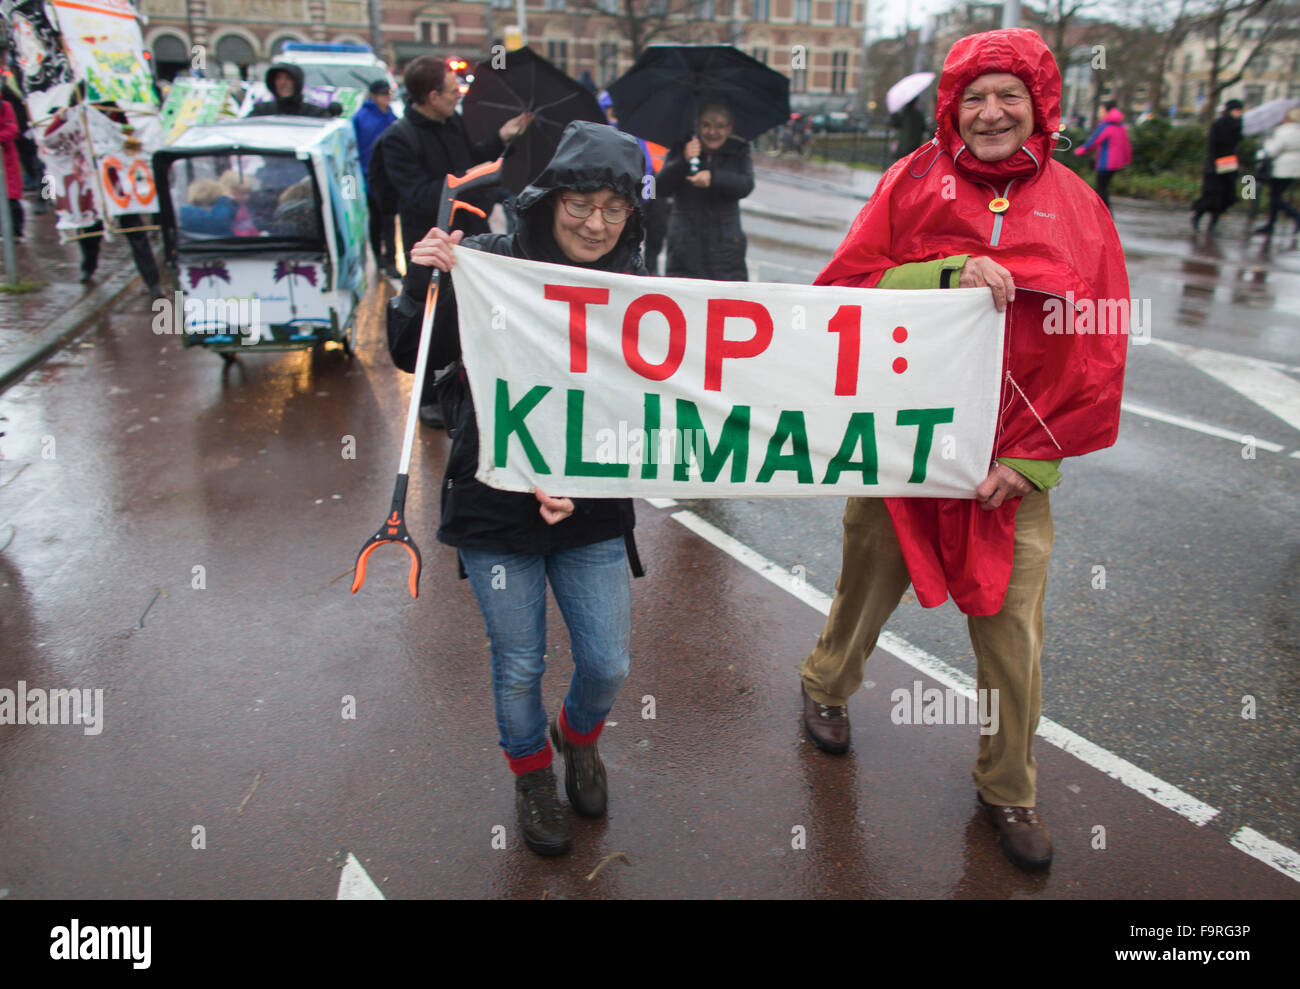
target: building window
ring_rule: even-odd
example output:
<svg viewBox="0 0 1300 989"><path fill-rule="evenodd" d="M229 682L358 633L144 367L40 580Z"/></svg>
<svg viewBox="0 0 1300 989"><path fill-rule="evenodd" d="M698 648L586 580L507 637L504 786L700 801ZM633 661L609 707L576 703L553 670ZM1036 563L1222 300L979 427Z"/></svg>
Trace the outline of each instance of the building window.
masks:
<svg viewBox="0 0 1300 989"><path fill-rule="evenodd" d="M807 24L811 22L811 0L795 0L794 9L794 20L796 23Z"/></svg>
<svg viewBox="0 0 1300 989"><path fill-rule="evenodd" d="M838 26L849 26L851 22L851 5L850 0L836 0L835 9L835 24Z"/></svg>
<svg viewBox="0 0 1300 989"><path fill-rule="evenodd" d="M618 42L602 42L599 49L600 75L603 85L607 86L618 76Z"/></svg>
<svg viewBox="0 0 1300 989"><path fill-rule="evenodd" d="M450 42L450 26L446 21L435 22L422 20L419 24L419 38L424 43L448 46Z"/></svg>
<svg viewBox="0 0 1300 989"><path fill-rule="evenodd" d="M567 0L546 0L545 5L545 9L553 11L562 11L566 10L567 4Z"/></svg>
<svg viewBox="0 0 1300 989"><path fill-rule="evenodd" d="M567 58L567 41L551 41L547 43L547 59L562 71L568 73Z"/></svg>
<svg viewBox="0 0 1300 989"><path fill-rule="evenodd" d="M757 22L767 22L770 18L770 0L754 0L753 5L753 20Z"/></svg>
<svg viewBox="0 0 1300 989"><path fill-rule="evenodd" d="M751 51L752 57L764 65L768 64L769 49L766 47L754 47Z"/></svg>
<svg viewBox="0 0 1300 989"><path fill-rule="evenodd" d="M710 21L714 18L714 7L713 0L695 0L695 9L696 19Z"/></svg>
<svg viewBox="0 0 1300 989"><path fill-rule="evenodd" d="M795 93L803 93L807 91L807 70L803 68L797 68L792 70L790 88L790 92Z"/></svg>
<svg viewBox="0 0 1300 989"><path fill-rule="evenodd" d="M1257 84L1253 84L1244 86L1244 103L1248 106L1253 107L1258 105L1264 101L1265 86Z"/></svg>
<svg viewBox="0 0 1300 989"><path fill-rule="evenodd" d="M846 84L849 55L847 51L832 52L831 92L838 94L846 92Z"/></svg>

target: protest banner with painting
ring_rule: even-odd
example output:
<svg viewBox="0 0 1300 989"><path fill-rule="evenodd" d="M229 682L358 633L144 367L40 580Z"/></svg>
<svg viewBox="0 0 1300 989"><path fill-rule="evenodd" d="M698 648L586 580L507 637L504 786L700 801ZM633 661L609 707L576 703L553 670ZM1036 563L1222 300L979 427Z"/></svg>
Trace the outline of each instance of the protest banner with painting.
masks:
<svg viewBox="0 0 1300 989"><path fill-rule="evenodd" d="M970 498L989 472L999 404L1004 322L986 289L897 292L866 289L633 277L459 249L453 275L464 359L480 429L478 479L499 489L589 497L917 496Z"/></svg>
<svg viewBox="0 0 1300 989"><path fill-rule="evenodd" d="M86 82L86 99L93 104L113 102L123 109L157 107L158 101L154 90L134 5L130 0L51 0L56 12L63 43L76 77Z"/></svg>

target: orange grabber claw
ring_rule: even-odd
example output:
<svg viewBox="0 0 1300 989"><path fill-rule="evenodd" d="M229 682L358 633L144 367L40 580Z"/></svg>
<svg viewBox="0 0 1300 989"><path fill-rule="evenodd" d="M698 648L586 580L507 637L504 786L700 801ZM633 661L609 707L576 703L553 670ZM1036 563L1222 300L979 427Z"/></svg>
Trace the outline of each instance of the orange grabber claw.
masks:
<svg viewBox="0 0 1300 989"><path fill-rule="evenodd" d="M404 518L404 507L408 478L408 474L399 474L395 484L390 515L363 547L357 557L351 591L355 594L363 585L366 575L366 565L370 554L382 544L393 543L403 546L412 557L408 588L413 598L418 597L418 584L421 568L421 558L417 545L408 534Z"/></svg>
<svg viewBox="0 0 1300 989"><path fill-rule="evenodd" d="M417 546L408 533L404 516L404 505L409 474L409 468L428 363L432 322L437 302L440 272L435 268L431 273L421 325L419 343L414 371L415 383L409 400L403 441L390 513L383 525L366 543L357 556L351 590L355 595L364 583L368 558L375 549L386 542L403 546L412 557L408 588L413 598L418 597L418 583L421 567L421 557ZM497 181L503 162L499 159L475 167L462 176L448 176L439 204L437 226L444 231L450 229L450 223L456 209L467 209L482 218L486 215L481 209L455 198L457 190L463 191Z"/></svg>

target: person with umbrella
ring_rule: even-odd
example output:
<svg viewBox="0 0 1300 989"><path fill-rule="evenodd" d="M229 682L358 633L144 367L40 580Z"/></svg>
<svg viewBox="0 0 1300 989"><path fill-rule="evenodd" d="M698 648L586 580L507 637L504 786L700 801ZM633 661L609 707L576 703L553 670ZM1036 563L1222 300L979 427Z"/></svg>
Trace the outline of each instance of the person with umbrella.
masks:
<svg viewBox="0 0 1300 989"><path fill-rule="evenodd" d="M886 108L891 115L890 124L898 133L895 160L909 156L925 142L926 120L921 104L921 96L933 81L935 74L928 72L918 72L905 77L891 86L886 95Z"/></svg>
<svg viewBox="0 0 1300 989"><path fill-rule="evenodd" d="M666 276L733 281L749 280L746 259L747 242L741 226L739 202L754 190L754 176L749 142L733 135L734 118L729 106L719 101L705 101L700 108L696 133L669 152L657 179L656 195L674 197L668 228Z"/></svg>
<svg viewBox="0 0 1300 989"><path fill-rule="evenodd" d="M1239 169L1238 152L1242 136L1242 120L1244 105L1240 100L1232 99L1226 102L1223 113L1210 127L1201 194L1192 206L1193 214L1191 222L1193 229L1198 231L1201 218L1207 211L1211 216L1208 233L1214 234L1220 215L1233 205Z"/></svg>
<svg viewBox="0 0 1300 989"><path fill-rule="evenodd" d="M1284 123L1279 125L1265 143L1265 151L1272 163L1270 178L1270 204L1268 222L1254 231L1255 235L1271 236L1279 211L1285 211L1294 221L1293 237L1300 236L1300 212L1286 198L1289 187L1300 177L1300 105L1287 111Z"/></svg>
<svg viewBox="0 0 1300 989"><path fill-rule="evenodd" d="M446 176L460 174L479 163L502 156L509 142L523 133L530 121L528 113L515 115L484 140L471 144L464 122L455 111L461 99L459 75L450 70L445 59L422 55L410 64L403 75L408 101L404 117L385 130L372 148L369 179L381 208L393 205L400 218L404 253L408 255L413 247L436 223L439 198ZM468 234L487 233L488 224L468 211L463 211L454 225ZM444 425L431 391L420 412L421 422L435 429ZM496 200L491 192L484 190L467 194L467 200L488 214ZM429 269L423 265L414 272L427 283Z"/></svg>
<svg viewBox="0 0 1300 989"><path fill-rule="evenodd" d="M540 855L560 855L570 848L569 826L557 803L551 744L566 758L566 796L578 815L597 818L606 812L608 785L596 742L630 667L630 586L628 574L643 575L632 536L635 518L631 499L577 499L495 490L477 481L478 429L473 404L460 372L438 390L453 438L442 490L440 541L455 547L483 615L490 641L493 698L501 748L515 777L516 809L525 844ZM505 256L645 276L641 255L643 155L636 139L604 124L576 120L565 129L554 157L517 200L517 229L512 235L486 234L465 239L462 247ZM401 297L389 308L387 330L393 361L406 370L414 370L429 266L452 272L464 233L433 229L413 247ZM548 582L569 628L575 669L558 715L548 723L540 681L545 667L546 589ZM460 360L459 326L453 278L442 281L433 321L429 367ZM529 327L514 325L506 332L529 333Z"/></svg>

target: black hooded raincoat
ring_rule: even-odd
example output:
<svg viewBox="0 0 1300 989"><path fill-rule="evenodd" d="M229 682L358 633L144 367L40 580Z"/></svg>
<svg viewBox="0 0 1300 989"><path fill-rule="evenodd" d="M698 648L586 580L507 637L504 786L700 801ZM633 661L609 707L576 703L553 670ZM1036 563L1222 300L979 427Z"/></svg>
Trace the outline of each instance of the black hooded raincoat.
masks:
<svg viewBox="0 0 1300 989"><path fill-rule="evenodd" d="M645 164L637 140L606 125L577 122L569 124L548 167L517 197L518 224L514 235L484 234L467 238L461 246L505 256L639 275L647 274L640 251L642 235L640 187ZM453 277L442 277L432 330L429 369L452 366L439 382L438 396L453 442L442 487L442 509L438 540L449 545L488 551L540 554L587 545L623 536L634 575L642 574L632 537L635 518L631 499L574 499L575 513L553 527L542 520L533 494L495 490L475 479L479 453L478 433L472 398L459 367L460 341ZM609 187L635 207L614 249L596 262L580 265L564 255L552 236L553 210L561 207L555 194L560 190L591 192ZM397 367L413 372L418 351L420 324L429 269L416 265L406 277L402 294L390 304L386 323L390 350Z"/></svg>

